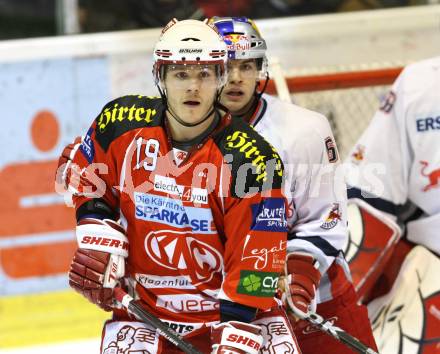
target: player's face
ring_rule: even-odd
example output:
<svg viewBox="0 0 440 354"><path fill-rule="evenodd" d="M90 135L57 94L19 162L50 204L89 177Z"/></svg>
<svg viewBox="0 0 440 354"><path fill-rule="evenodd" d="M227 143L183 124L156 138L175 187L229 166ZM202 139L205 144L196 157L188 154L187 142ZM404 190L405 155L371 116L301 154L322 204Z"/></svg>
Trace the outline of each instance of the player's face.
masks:
<svg viewBox="0 0 440 354"><path fill-rule="evenodd" d="M255 59L249 59L245 60L228 60L228 81L221 95L221 103L227 107L233 114L239 114L245 112L247 108L252 102L253 97L257 80L258 80L259 73Z"/></svg>
<svg viewBox="0 0 440 354"><path fill-rule="evenodd" d="M167 96L168 104L172 111L181 119L189 123L194 123L205 117L212 107L215 99L216 92L218 88L218 79L216 74L215 65L167 65L164 83Z"/></svg>

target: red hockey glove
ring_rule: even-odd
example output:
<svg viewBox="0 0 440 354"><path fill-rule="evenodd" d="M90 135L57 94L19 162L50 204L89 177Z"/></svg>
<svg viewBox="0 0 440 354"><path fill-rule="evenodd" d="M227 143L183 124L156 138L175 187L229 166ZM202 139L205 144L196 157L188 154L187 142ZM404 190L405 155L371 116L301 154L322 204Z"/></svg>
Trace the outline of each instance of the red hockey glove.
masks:
<svg viewBox="0 0 440 354"><path fill-rule="evenodd" d="M311 255L304 253L297 252L288 254L285 269L285 276L280 278L280 282L284 282L281 286L284 292L283 299L287 304L290 309L297 318L305 318L309 311L314 311L316 307L315 293L320 281L321 275L318 269L319 263ZM296 322L296 320L293 316L289 316L291 321Z"/></svg>
<svg viewBox="0 0 440 354"><path fill-rule="evenodd" d="M261 334L261 328L258 326L236 321L228 321L230 322L221 323L211 327L211 336L212 350L211 354L258 354L264 340Z"/></svg>
<svg viewBox="0 0 440 354"><path fill-rule="evenodd" d="M82 138L77 136L74 141L66 146L63 150L60 157L59 156L56 178L56 182L62 185L65 191L67 191L70 183L74 178L79 178L78 173L80 172L72 168L72 161L76 153L82 142Z"/></svg>
<svg viewBox="0 0 440 354"><path fill-rule="evenodd" d="M113 289L118 284L118 280L125 275L125 259L128 255L128 240L121 225L109 219L103 220L86 218L80 221L76 230L79 247L74 256L71 265L69 273L69 283L72 288L84 296L90 301L106 311L110 311L113 306Z"/></svg>

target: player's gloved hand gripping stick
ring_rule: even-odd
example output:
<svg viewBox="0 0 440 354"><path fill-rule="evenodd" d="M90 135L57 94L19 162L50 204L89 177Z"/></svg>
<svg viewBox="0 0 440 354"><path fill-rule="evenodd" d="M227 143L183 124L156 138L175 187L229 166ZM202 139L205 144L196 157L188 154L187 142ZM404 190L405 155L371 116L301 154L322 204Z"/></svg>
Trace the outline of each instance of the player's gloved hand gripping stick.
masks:
<svg viewBox="0 0 440 354"><path fill-rule="evenodd" d="M291 313L294 317L306 320L316 327L349 347L356 352L364 354L378 354L378 353L361 342L356 338L337 326L333 325L331 321L325 319L313 311L298 311L298 306L294 304L294 301L290 290L291 284L291 279L287 276L283 276L278 280L279 288L283 295L281 296L287 305L286 310Z"/></svg>
<svg viewBox="0 0 440 354"><path fill-rule="evenodd" d="M117 301L132 314L137 318L142 321L149 324L155 328L159 334L168 340L184 352L190 354L202 354L199 350L186 341L178 334L159 319L147 311L134 301L134 299L123 290L119 287L114 288L114 296Z"/></svg>

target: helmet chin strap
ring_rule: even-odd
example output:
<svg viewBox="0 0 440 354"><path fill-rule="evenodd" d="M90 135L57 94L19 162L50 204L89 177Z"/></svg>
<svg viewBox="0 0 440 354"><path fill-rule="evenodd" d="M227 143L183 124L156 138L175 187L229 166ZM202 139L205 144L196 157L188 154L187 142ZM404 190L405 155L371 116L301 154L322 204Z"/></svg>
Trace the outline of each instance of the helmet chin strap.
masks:
<svg viewBox="0 0 440 354"><path fill-rule="evenodd" d="M199 125L206 121L211 115L215 112L218 101L219 103L219 98L221 93L223 89L223 87L219 90L217 92L216 97L213 104L211 109L208 112L202 119L197 122L191 123L186 122L179 117L172 109L168 104L167 98L165 92L161 89L160 85L157 85L159 92L166 109L175 120L180 124L186 127L194 127Z"/></svg>
<svg viewBox="0 0 440 354"><path fill-rule="evenodd" d="M259 100L265 91L267 87L270 77L269 78L269 74L266 70L265 76L265 80L262 90L257 94L256 95L258 100Z"/></svg>

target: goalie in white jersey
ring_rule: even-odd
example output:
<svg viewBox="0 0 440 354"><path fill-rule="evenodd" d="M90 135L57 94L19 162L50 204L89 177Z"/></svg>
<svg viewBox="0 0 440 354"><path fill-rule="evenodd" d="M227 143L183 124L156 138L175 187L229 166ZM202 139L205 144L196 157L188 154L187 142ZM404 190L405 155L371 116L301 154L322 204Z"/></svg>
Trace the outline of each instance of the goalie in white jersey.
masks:
<svg viewBox="0 0 440 354"><path fill-rule="evenodd" d="M221 95L221 101L235 116L246 120L279 151L287 174L285 193L289 201L288 225L289 231L287 272L291 281L290 289L294 305L294 315L299 319L313 307L313 302L317 302L317 312L324 317L333 319L336 324L371 347L375 347L366 308L356 304L357 298L352 284L348 267L342 252L348 241L346 222L346 187L342 174L338 175L339 157L330 126L326 118L319 114L262 93L268 80L265 42L254 23L246 18L212 18L213 22L223 36L228 48L228 82ZM314 328L305 320L297 320L292 317L292 322L302 353L315 353L317 348L325 348L325 353L353 353L350 349L324 333Z"/></svg>
<svg viewBox="0 0 440 354"><path fill-rule="evenodd" d="M361 214L365 212L377 215L377 219L391 225L398 222L404 235L399 241L399 235L394 239L386 234L374 232L360 235L355 229L351 237L361 241L361 250L368 243L370 247L382 241L389 245L378 257L389 261L372 264L358 264L356 272L363 273L373 269L361 281L366 285L363 290L365 302L370 302L369 307L377 341L381 353L412 353L437 352L440 345L440 325L438 320L440 311L440 288L438 281L440 244L440 57L412 64L405 68L393 85L391 90L364 133L355 145L348 158L347 182L350 188L348 194L351 201L357 201ZM387 293L387 295L374 301L369 301Z"/></svg>

